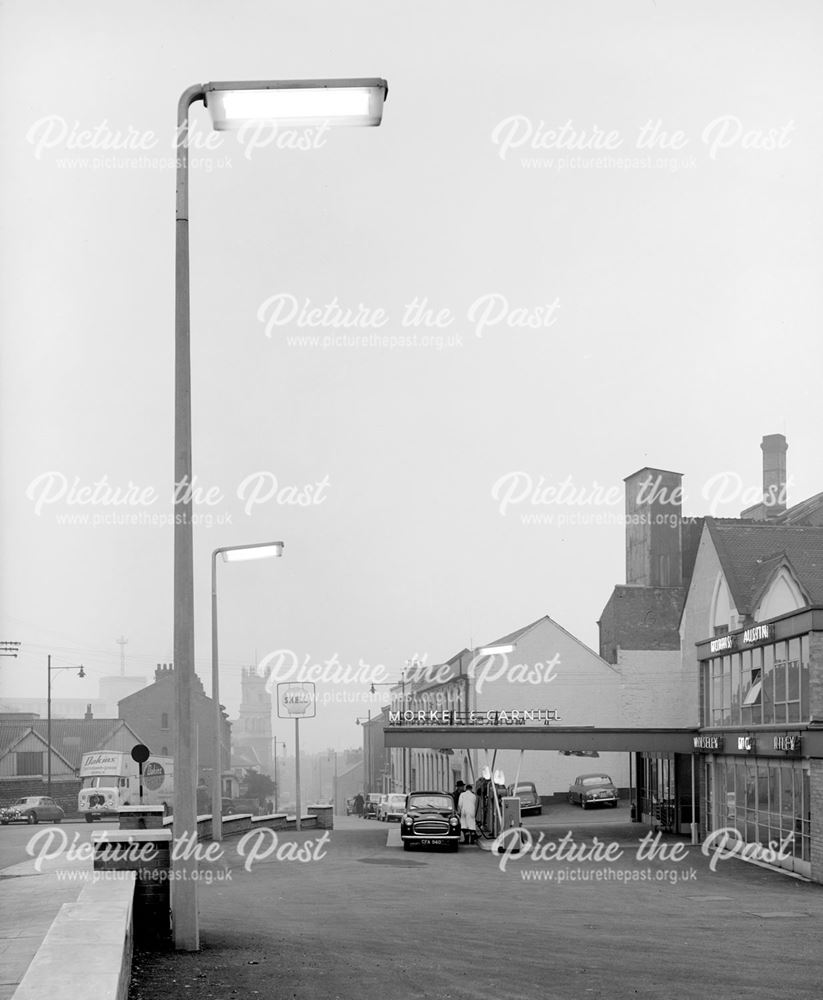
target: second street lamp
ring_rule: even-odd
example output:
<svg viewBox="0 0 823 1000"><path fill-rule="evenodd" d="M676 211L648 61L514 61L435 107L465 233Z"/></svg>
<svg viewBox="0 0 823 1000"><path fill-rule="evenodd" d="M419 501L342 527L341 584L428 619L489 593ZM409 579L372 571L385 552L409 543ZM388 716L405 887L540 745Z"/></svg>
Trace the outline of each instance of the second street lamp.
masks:
<svg viewBox="0 0 823 1000"><path fill-rule="evenodd" d="M52 715L51 708L51 677L53 671L78 669L78 677L83 678L86 676L82 664L78 666L53 667L51 663L51 654L47 655L47 675L48 679L47 684L47 794L50 798L52 794L52 761L51 728Z"/></svg>
<svg viewBox="0 0 823 1000"><path fill-rule="evenodd" d="M212 638L212 696L214 703L215 737L213 750L214 754L212 773L212 841L222 842L222 734L223 722L219 694L218 622L217 613L217 556L221 555L225 562L242 561L282 556L284 545L282 541L223 547L213 550L211 564Z"/></svg>

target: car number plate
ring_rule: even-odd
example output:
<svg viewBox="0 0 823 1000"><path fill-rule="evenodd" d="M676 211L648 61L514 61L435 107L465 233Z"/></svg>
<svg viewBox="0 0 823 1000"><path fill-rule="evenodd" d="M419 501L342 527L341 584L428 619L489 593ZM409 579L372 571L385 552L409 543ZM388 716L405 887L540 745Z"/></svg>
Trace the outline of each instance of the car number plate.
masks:
<svg viewBox="0 0 823 1000"><path fill-rule="evenodd" d="M421 838L419 842L421 845L428 846L442 846L444 842L442 838Z"/></svg>

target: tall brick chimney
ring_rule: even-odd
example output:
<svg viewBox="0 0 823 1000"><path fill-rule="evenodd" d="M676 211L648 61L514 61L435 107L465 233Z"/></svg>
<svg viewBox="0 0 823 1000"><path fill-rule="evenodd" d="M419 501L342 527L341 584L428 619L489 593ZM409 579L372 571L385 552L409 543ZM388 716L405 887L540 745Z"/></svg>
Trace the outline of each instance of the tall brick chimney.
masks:
<svg viewBox="0 0 823 1000"><path fill-rule="evenodd" d="M764 435L761 444L761 449L763 453L763 502L766 519L775 518L786 511L786 454L788 446L785 436L781 434Z"/></svg>
<svg viewBox="0 0 823 1000"><path fill-rule="evenodd" d="M683 571L681 537L682 505L682 475L675 472L646 467L625 478L626 528L626 584L647 587L679 587L683 585Z"/></svg>

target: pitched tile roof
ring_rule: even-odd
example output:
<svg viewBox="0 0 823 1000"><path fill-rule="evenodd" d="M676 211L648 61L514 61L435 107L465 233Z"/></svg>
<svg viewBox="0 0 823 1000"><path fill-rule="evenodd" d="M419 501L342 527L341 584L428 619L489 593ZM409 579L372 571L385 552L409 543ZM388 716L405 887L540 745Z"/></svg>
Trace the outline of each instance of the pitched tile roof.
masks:
<svg viewBox="0 0 823 1000"><path fill-rule="evenodd" d="M122 719L51 719L51 741L53 750L58 753L75 769L79 768L83 754L103 748L109 740L123 726L134 738L136 743L141 740ZM46 742L48 731L48 719L35 719L22 722L0 722L0 756L7 752L19 737L32 730Z"/></svg>
<svg viewBox="0 0 823 1000"><path fill-rule="evenodd" d="M816 514L820 511L823 506L823 492L820 492L796 504L789 508L775 520L779 523L788 524L794 524L802 522Z"/></svg>
<svg viewBox="0 0 823 1000"><path fill-rule="evenodd" d="M738 612L742 615L753 614L754 602L759 598L772 575L785 560L805 593L811 604L823 604L823 527L789 524L721 519L706 517L706 525L713 541Z"/></svg>

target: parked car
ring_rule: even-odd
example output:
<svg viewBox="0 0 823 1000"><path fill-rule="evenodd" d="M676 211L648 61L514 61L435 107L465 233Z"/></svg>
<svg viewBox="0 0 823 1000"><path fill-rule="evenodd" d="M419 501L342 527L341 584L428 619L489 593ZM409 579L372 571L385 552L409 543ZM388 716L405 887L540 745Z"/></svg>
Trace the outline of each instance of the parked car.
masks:
<svg viewBox="0 0 823 1000"><path fill-rule="evenodd" d="M379 804L381 797L382 797L380 793L368 793L364 805L364 818L371 819L376 818Z"/></svg>
<svg viewBox="0 0 823 1000"><path fill-rule="evenodd" d="M41 821L52 821L59 824L65 816L64 809L50 797L42 796L30 796L21 798L10 806L0 810L0 824L5 825L14 822L22 822L35 825Z"/></svg>
<svg viewBox="0 0 823 1000"><path fill-rule="evenodd" d="M593 773L578 776L570 787L568 799L571 804L578 802L583 809L595 805L609 805L613 808L617 806L619 795L617 789L609 776L602 773Z"/></svg>
<svg viewBox="0 0 823 1000"><path fill-rule="evenodd" d="M506 791L507 796L515 796L520 799L521 814L532 813L538 815L542 815L542 803L535 786L534 782L524 781L518 783L515 791L514 786L509 786Z"/></svg>
<svg viewBox="0 0 823 1000"><path fill-rule="evenodd" d="M381 821L385 821L385 809L388 799L388 794L381 794L377 805L376 818Z"/></svg>
<svg viewBox="0 0 823 1000"><path fill-rule="evenodd" d="M389 822L395 820L401 822L406 809L406 801L407 797L405 793L391 793L386 796L386 800L382 805L384 821Z"/></svg>
<svg viewBox="0 0 823 1000"><path fill-rule="evenodd" d="M420 791L411 793L407 796L406 807L401 820L401 839L406 852L416 845L423 847L447 847L453 851L458 851L461 835L459 817L452 797L449 793Z"/></svg>

